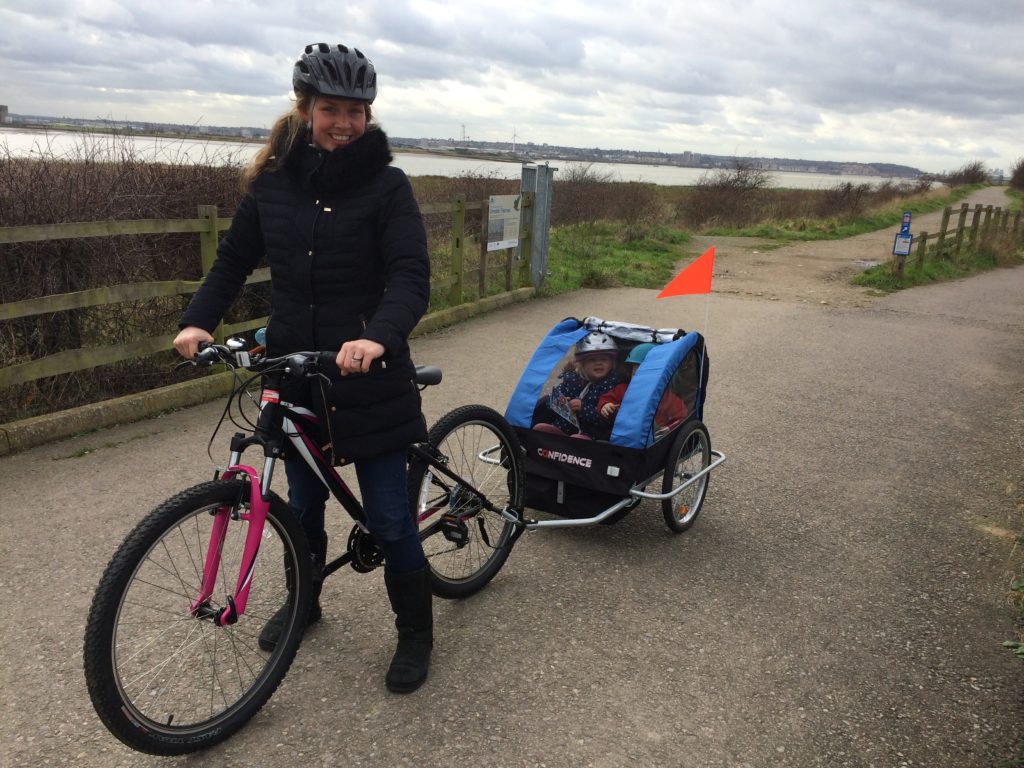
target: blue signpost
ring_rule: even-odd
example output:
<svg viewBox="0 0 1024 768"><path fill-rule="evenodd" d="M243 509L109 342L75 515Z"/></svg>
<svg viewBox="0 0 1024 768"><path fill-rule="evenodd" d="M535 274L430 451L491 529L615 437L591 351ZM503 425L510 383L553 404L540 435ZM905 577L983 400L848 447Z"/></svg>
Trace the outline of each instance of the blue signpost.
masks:
<svg viewBox="0 0 1024 768"><path fill-rule="evenodd" d="M910 211L903 212L903 218L900 230L895 236L893 248L892 252L894 256L905 257L910 254L913 240L913 236L910 232L911 218L912 215ZM902 257L900 260L900 267L902 267Z"/></svg>

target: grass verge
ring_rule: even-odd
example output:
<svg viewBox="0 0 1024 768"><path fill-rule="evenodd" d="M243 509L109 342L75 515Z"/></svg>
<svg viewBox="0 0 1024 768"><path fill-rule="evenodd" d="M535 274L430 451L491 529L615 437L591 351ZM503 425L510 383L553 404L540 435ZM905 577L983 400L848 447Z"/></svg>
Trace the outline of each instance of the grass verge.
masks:
<svg viewBox="0 0 1024 768"><path fill-rule="evenodd" d="M603 223L567 225L552 230L549 241L548 274L539 292L541 296L557 295L581 288L639 287L646 288L662 288L675 273L676 264L684 257L683 248L690 236L682 231L664 227L652 229L646 236L631 240L625 238L625 224Z"/></svg>
<svg viewBox="0 0 1024 768"><path fill-rule="evenodd" d="M964 255L957 259L930 259L922 263L916 262L906 267L901 278L896 274L895 265L892 261L871 267L851 279L853 284L889 292L920 285L965 277L983 271L988 271L1001 266L1012 266L1024 263L1024 251L1003 255L986 248L976 253Z"/></svg>
<svg viewBox="0 0 1024 768"><path fill-rule="evenodd" d="M721 228L710 228L703 233L710 235L759 237L785 241L797 241L842 239L886 228L901 222L904 210L917 215L940 210L961 200L984 185L971 185L952 189L942 195L916 195L850 219L831 217L819 219L804 218L791 220L765 222L749 227L739 229Z"/></svg>

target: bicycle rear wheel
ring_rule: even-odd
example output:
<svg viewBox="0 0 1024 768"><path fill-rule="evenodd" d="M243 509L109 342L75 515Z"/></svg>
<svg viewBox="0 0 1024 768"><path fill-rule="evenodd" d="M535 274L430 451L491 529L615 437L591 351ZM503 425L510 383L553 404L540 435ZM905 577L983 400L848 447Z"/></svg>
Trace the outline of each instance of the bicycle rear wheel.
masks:
<svg viewBox="0 0 1024 768"><path fill-rule="evenodd" d="M703 423L695 419L682 426L670 449L663 477L662 493L667 493L694 477L710 465L710 436ZM662 500L663 514L666 524L672 532L681 533L690 528L696 520L705 498L710 476L706 474L693 482L673 497Z"/></svg>
<svg viewBox="0 0 1024 768"><path fill-rule="evenodd" d="M199 593L216 513L227 508L231 516L220 546L221 559L210 607L219 612L234 592L249 522L237 518L248 510L249 482L223 480L203 483L166 500L136 526L114 554L96 590L87 621L83 654L86 681L93 704L104 725L121 741L139 751L161 755L183 754L205 748L228 738L257 712L279 685L294 657L305 627L311 592L310 554L305 535L282 499L272 494L247 607L234 625L218 626L212 619L193 617L191 608ZM280 640L272 652L263 652L256 641L263 625L283 604L290 607Z"/></svg>
<svg viewBox="0 0 1024 768"><path fill-rule="evenodd" d="M479 496L432 467L414 458L409 468L409 494L429 567L433 593L442 598L462 598L477 592L497 574L509 555L514 539L514 524L487 508ZM521 450L518 438L502 416L492 409L477 404L456 409L441 418L429 431L428 440L447 469L464 480L496 508L522 511L524 484Z"/></svg>

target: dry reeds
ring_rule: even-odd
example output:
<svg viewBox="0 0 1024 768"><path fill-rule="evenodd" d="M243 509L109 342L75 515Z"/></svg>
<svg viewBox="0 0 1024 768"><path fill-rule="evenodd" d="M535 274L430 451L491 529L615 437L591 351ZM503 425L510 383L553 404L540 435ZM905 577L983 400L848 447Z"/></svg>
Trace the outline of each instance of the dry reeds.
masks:
<svg viewBox="0 0 1024 768"><path fill-rule="evenodd" d="M128 140L106 137L103 142L84 137L75 160L44 153L36 159L17 158L0 150L0 226L162 218L196 218L198 203L216 204L224 216L230 215L238 199L238 165L204 166L186 162L150 163L141 158ZM0 304L100 287L150 280L198 280L202 274L196 235L166 234L55 240L0 246ZM189 297L175 297L58 312L6 321L0 324L0 366L5 367L69 350L114 344L173 332ZM8 387L0 401L0 423L140 390L167 383L170 353ZM248 291L235 312L253 316L255 291Z"/></svg>

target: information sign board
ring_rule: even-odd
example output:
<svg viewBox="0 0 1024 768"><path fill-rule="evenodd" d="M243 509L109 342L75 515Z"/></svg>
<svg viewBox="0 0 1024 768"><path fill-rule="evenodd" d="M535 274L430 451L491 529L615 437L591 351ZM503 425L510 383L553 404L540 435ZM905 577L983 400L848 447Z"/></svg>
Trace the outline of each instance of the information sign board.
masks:
<svg viewBox="0 0 1024 768"><path fill-rule="evenodd" d="M516 247L519 242L521 195L498 195L489 197L487 252Z"/></svg>
<svg viewBox="0 0 1024 768"><path fill-rule="evenodd" d="M896 256L906 256L910 254L913 240L913 234L906 234L901 232L901 233L896 234L892 253Z"/></svg>

